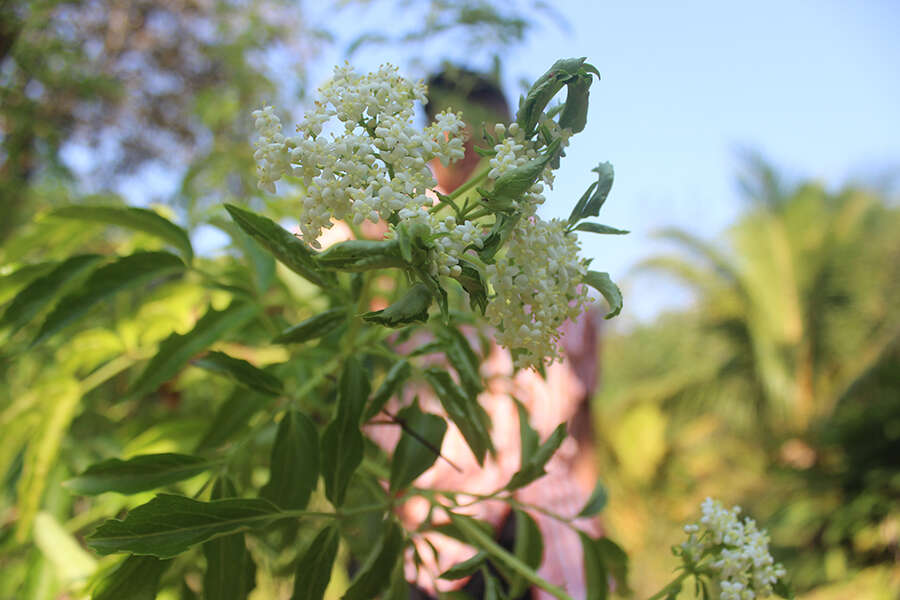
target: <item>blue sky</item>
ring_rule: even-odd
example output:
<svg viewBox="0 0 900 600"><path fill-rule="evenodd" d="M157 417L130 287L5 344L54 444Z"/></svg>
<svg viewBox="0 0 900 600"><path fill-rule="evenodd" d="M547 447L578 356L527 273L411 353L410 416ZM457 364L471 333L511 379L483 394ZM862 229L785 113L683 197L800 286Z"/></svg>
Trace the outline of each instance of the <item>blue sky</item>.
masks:
<svg viewBox="0 0 900 600"><path fill-rule="evenodd" d="M587 129L574 139L542 215L566 217L573 203L592 180L591 167L609 159L616 168L616 183L601 216L604 223L632 230L629 236L582 236L585 254L595 259L593 267L608 271L625 286L626 304L623 321L650 317L663 308L685 303L687 295L670 284L647 277L628 277L630 267L642 258L666 248L652 239L652 232L664 226L678 226L710 238L721 233L742 210L735 182L740 147L759 151L789 176L816 178L836 187L850 179L867 179L900 168L900 2L761 1L744 3L706 1L611 3L568 0L553 4L569 23L569 31L548 23L505 58L504 81L511 97L520 93L519 79L539 76L557 57L585 56L600 69L602 80L593 85ZM352 58L360 70L387 61L409 66L410 56L397 49L374 47ZM359 17L345 9L331 25L340 32L358 31ZM369 25L398 19L371 9L364 20ZM488 56L467 56L473 67L487 67ZM342 58L337 51L323 56L322 66Z"/></svg>

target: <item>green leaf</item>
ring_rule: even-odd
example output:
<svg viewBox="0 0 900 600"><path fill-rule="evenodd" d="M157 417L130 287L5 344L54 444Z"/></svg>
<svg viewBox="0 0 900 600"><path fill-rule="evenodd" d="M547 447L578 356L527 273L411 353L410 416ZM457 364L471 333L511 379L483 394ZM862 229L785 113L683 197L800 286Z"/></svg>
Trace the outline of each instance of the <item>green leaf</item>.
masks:
<svg viewBox="0 0 900 600"><path fill-rule="evenodd" d="M524 511L515 510L515 538L513 553L524 564L536 571L542 562L544 549L543 540L541 533L534 519ZM516 599L525 593L529 586L529 582L521 577L517 577L511 582L509 596Z"/></svg>
<svg viewBox="0 0 900 600"><path fill-rule="evenodd" d="M483 551L476 554L470 558L454 565L448 569L443 573L439 575L439 578L451 580L461 579L472 575L480 569L485 563L487 559L487 554Z"/></svg>
<svg viewBox="0 0 900 600"><path fill-rule="evenodd" d="M787 579L782 578L782 579L777 580L773 586L773 592L779 596L788 600L792 600L796 597L792 587L786 580Z"/></svg>
<svg viewBox="0 0 900 600"><path fill-rule="evenodd" d="M391 521L384 535L369 555L343 597L343 600L371 600L388 587L394 567L401 558L405 542L402 529L395 522Z"/></svg>
<svg viewBox="0 0 900 600"><path fill-rule="evenodd" d="M148 556L137 556L131 555L118 565L116 569L99 581L94 587L91 594L91 600L156 600L160 578L172 561L164 561Z"/></svg>
<svg viewBox="0 0 900 600"><path fill-rule="evenodd" d="M365 423L378 414L392 396L401 390L403 384L408 379L412 369L410 364L405 360L401 360L394 364L387 373L384 380L370 400L362 419Z"/></svg>
<svg viewBox="0 0 900 600"><path fill-rule="evenodd" d="M321 452L322 474L326 490L326 496L335 506L339 506L343 503L348 485L353 474L362 461L364 446L364 440L358 425L348 421L340 421L334 420L326 427L321 440Z"/></svg>
<svg viewBox="0 0 900 600"><path fill-rule="evenodd" d="M391 578L389 589L382 595L382 600L410 600L411 591L410 586L405 577L403 561L398 561L394 568Z"/></svg>
<svg viewBox="0 0 900 600"><path fill-rule="evenodd" d="M628 580L629 560L627 555L623 549L617 544L607 537L603 537L594 540L594 545L597 550L602 556L608 572L610 573L615 581L619 592L623 594L629 594L629 589Z"/></svg>
<svg viewBox="0 0 900 600"><path fill-rule="evenodd" d="M443 342L443 349L447 357L459 376L462 387L469 396L476 397L483 391L480 369L481 362L462 333L454 327L444 327L438 333L439 340Z"/></svg>
<svg viewBox="0 0 900 600"><path fill-rule="evenodd" d="M285 330L274 339L273 343L298 343L322 337L333 331L347 320L349 313L344 306L327 310Z"/></svg>
<svg viewBox="0 0 900 600"><path fill-rule="evenodd" d="M290 600L322 600L330 580L339 544L339 536L338 529L333 526L328 526L319 533L299 560L296 566L293 593Z"/></svg>
<svg viewBox="0 0 900 600"><path fill-rule="evenodd" d="M256 568L251 555L247 549L243 533L237 533L210 540L202 545L207 564L203 580L203 597L208 600L245 600L255 586ZM218 478L214 484L211 495L212 500L237 497L237 492L231 480L224 476Z"/></svg>
<svg viewBox="0 0 900 600"><path fill-rule="evenodd" d="M242 251L251 272L253 284L259 294L263 294L270 288L276 273L276 262L273 256L256 241L242 230L230 223L224 223L223 219L223 226L227 226L226 231L231 235L232 239Z"/></svg>
<svg viewBox="0 0 900 600"><path fill-rule="evenodd" d="M189 455L170 453L138 455L128 460L111 459L92 465L79 475L65 482L65 486L74 492L85 495L94 495L106 492L115 492L123 494L133 494L171 484L194 476L208 469L214 464L206 459Z"/></svg>
<svg viewBox="0 0 900 600"><path fill-rule="evenodd" d="M588 222L578 224L575 228L576 231L585 231L590 233L619 235L628 234L630 231L614 228L603 224Z"/></svg>
<svg viewBox="0 0 900 600"><path fill-rule="evenodd" d="M581 531L578 531L583 553L583 561L587 591L587 600L606 600L609 596L609 588L608 571L604 555L596 545L596 541Z"/></svg>
<svg viewBox="0 0 900 600"><path fill-rule="evenodd" d="M580 198L574 207L568 219L568 224L573 225L583 217L583 211L591 197L599 182L594 181L590 185Z"/></svg>
<svg viewBox="0 0 900 600"><path fill-rule="evenodd" d="M124 227L149 234L161 239L177 249L189 264L193 258L193 250L187 233L181 228L152 210L143 208L119 206L89 205L72 205L57 209L50 213L51 217L83 220L90 222L97 222Z"/></svg>
<svg viewBox="0 0 900 600"><path fill-rule="evenodd" d="M166 252L139 252L119 259L96 270L79 289L62 298L44 322L32 345L40 343L61 330L69 324L85 315L92 307L119 292L140 286L152 280L184 269L185 265L178 257Z"/></svg>
<svg viewBox="0 0 900 600"><path fill-rule="evenodd" d="M613 184L614 178L614 170L612 164L605 162L600 164L591 171L598 173L598 178L597 185L594 189L593 193L581 213L579 219L590 216L597 217L599 212L606 200Z"/></svg>
<svg viewBox="0 0 900 600"><path fill-rule="evenodd" d="M30 282L25 288L18 293L0 318L0 328L9 326L11 335L25 325L73 284L78 282L85 273L96 265L104 257L94 254L72 256L58 265L47 274L39 277Z"/></svg>
<svg viewBox="0 0 900 600"><path fill-rule="evenodd" d="M260 496L285 509L304 509L308 503L311 494L316 488L319 472L319 441L314 423L305 415L297 411L288 411L280 421L271 455L269 482L261 489Z"/></svg>
<svg viewBox="0 0 900 600"><path fill-rule="evenodd" d="M5 275L0 275L0 304L4 304L12 297L37 278L46 274L56 267L59 263L55 261L45 261L45 262L26 264Z"/></svg>
<svg viewBox="0 0 900 600"><path fill-rule="evenodd" d="M362 461L364 442L360 427L360 420L369 392L369 383L366 375L357 359L351 356L346 362L339 381L336 415L326 428L321 440L321 470L325 485L327 498L337 507L343 503L347 487L354 472Z"/></svg>
<svg viewBox="0 0 900 600"><path fill-rule="evenodd" d="M544 467L559 447L567 435L565 423L562 423L555 429L544 443L535 451L512 477L506 488L510 490L514 490L525 486L539 478L545 474Z"/></svg>
<svg viewBox="0 0 900 600"><path fill-rule="evenodd" d="M332 275L321 271L315 260L315 253L303 242L271 220L265 217L229 204L225 204L225 208L238 226L246 233L272 254L276 259L294 272L311 282L325 289L331 289L337 286L336 281Z"/></svg>
<svg viewBox="0 0 900 600"><path fill-rule="evenodd" d="M606 489L602 482L598 481L591 495L582 509L577 516L580 517L591 517L601 512L605 507L608 501L608 494Z"/></svg>
<svg viewBox="0 0 900 600"><path fill-rule="evenodd" d="M515 215L511 216L497 213L495 222L487 237L485 237L482 248L477 253L480 259L486 263L492 263L495 255L505 245L506 241L515 229L520 219L520 215Z"/></svg>
<svg viewBox="0 0 900 600"><path fill-rule="evenodd" d="M524 465L528 463L537 450L540 444L540 440L538 434L530 425L530 418L526 408L519 399L514 399L517 407L520 436L520 465Z"/></svg>
<svg viewBox="0 0 900 600"><path fill-rule="evenodd" d="M621 311L623 307L623 300L621 292L615 283L611 279L608 273L593 271L589 271L584 279L584 283L594 288L601 293L608 303L611 310L605 317L607 319L617 316Z"/></svg>
<svg viewBox="0 0 900 600"><path fill-rule="evenodd" d="M459 388L446 371L432 368L425 371L425 378L434 390L447 414L459 429L479 464L482 465L487 451L494 451L492 442L488 432L488 425L489 421L486 414L475 398L469 396Z"/></svg>
<svg viewBox="0 0 900 600"><path fill-rule="evenodd" d="M191 362L196 366L211 372L225 375L234 382L259 392L273 396L280 396L283 392L283 384L279 379L244 360L231 357L221 352L211 351L204 356Z"/></svg>
<svg viewBox="0 0 900 600"><path fill-rule="evenodd" d="M507 210L512 207L512 203L520 199L540 178L547 164L556 157L560 145L559 140L554 140L542 155L530 160L524 164L502 174L496 181L486 203L488 207L496 211Z"/></svg>
<svg viewBox="0 0 900 600"><path fill-rule="evenodd" d="M531 137L544 109L550 101L562 88L568 81L577 76L586 59L582 58L561 59L555 62L550 69L537 80L529 90L518 111L517 121L524 131L526 139Z"/></svg>
<svg viewBox="0 0 900 600"><path fill-rule="evenodd" d="M86 539L88 546L101 555L122 552L166 558L177 556L195 545L214 538L265 525L278 517L279 509L268 501L261 499L230 499L202 502L182 496L167 494L159 494L153 500L130 511L124 520L108 520Z"/></svg>
<svg viewBox="0 0 900 600"><path fill-rule="evenodd" d="M207 431L197 446L196 451L200 451L217 448L230 440L232 436L243 430L253 415L266 406L268 401L271 397L264 397L243 388L236 388L226 401L221 405Z"/></svg>
<svg viewBox="0 0 900 600"><path fill-rule="evenodd" d="M439 416L422 412L419 408L418 401L397 413L397 420L403 425L403 432L394 452L391 463L390 488L392 492L404 489L435 463L439 455L441 446L447 427L446 421Z"/></svg>
<svg viewBox="0 0 900 600"><path fill-rule="evenodd" d="M41 510L35 517L33 531L34 544L51 564L60 580L64 582L69 582L83 580L95 572L97 565L95 558L85 551L73 535L62 526L52 514Z"/></svg>
<svg viewBox="0 0 900 600"><path fill-rule="evenodd" d="M579 133L584 129L587 121L587 116L589 100L589 89L594 78L589 74L577 76L567 83L567 94L564 108L559 120L559 124L561 128L568 128L574 133Z"/></svg>
<svg viewBox="0 0 900 600"><path fill-rule="evenodd" d="M451 276L458 281L468 295L470 307L484 315L487 304L487 288L483 280L480 272L468 261L460 259L459 264L461 271L459 275Z"/></svg>
<svg viewBox="0 0 900 600"><path fill-rule="evenodd" d="M211 308L195 325L191 331L185 334L174 333L160 343L157 353L150 361L131 389L131 395L142 396L155 390L164 382L172 378L194 356L222 337L228 332L245 324L257 314L259 307L253 304L241 303L236 301L220 312Z"/></svg>
<svg viewBox="0 0 900 600"><path fill-rule="evenodd" d="M432 294L428 286L422 283L417 283L408 290L404 296L386 308L381 310L365 313L361 316L366 321L389 327L400 327L417 322L425 323L428 319L428 310L432 301Z"/></svg>
<svg viewBox="0 0 900 600"><path fill-rule="evenodd" d="M376 269L396 267L401 268L405 267L409 264L403 259L399 240L394 239L390 240L350 240L334 244L324 251L316 256L316 263L325 268L354 272L358 272Z"/></svg>

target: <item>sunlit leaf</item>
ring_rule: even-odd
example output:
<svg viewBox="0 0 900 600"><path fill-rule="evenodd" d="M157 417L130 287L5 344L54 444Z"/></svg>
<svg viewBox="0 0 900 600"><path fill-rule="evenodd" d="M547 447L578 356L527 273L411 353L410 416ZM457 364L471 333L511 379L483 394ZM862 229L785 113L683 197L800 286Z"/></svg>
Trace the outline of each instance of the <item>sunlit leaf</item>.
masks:
<svg viewBox="0 0 900 600"><path fill-rule="evenodd" d="M34 524L34 542L43 554L54 566L58 577L67 582L71 582L85 579L93 573L96 567L96 560L85 551L78 542L51 514L42 511L37 514Z"/></svg>
<svg viewBox="0 0 900 600"><path fill-rule="evenodd" d="M120 292L138 287L158 278L184 269L185 265L179 258L172 254L164 252L139 252L119 259L94 271L78 289L59 300L54 309L47 318L32 343L34 345L45 340L84 315L97 304Z"/></svg>
<svg viewBox="0 0 900 600"><path fill-rule="evenodd" d="M321 287L328 289L336 286L336 281L332 275L321 271L314 258L314 253L306 244L271 220L265 217L226 203L225 207L236 224L246 233L268 251L279 261L294 272L311 282Z"/></svg>
<svg viewBox="0 0 900 600"><path fill-rule="evenodd" d="M94 205L73 205L59 208L50 213L50 217L74 219L120 226L150 234L163 240L178 250L189 264L193 258L193 250L187 233L181 228L152 210L138 207Z"/></svg>
<svg viewBox="0 0 900 600"><path fill-rule="evenodd" d="M164 382L172 378L194 356L222 337L228 332L241 326L249 321L260 311L257 305L234 302L221 312L211 308L197 323L192 330L185 334L173 333L159 345L157 353L149 362L143 372L132 386L131 393L138 396L144 395L156 389Z"/></svg>
<svg viewBox="0 0 900 600"><path fill-rule="evenodd" d="M48 273L33 280L22 290L18 293L0 318L0 328L9 326L11 335L26 324L43 309L50 305L59 295L65 293L72 283L79 281L86 271L95 266L104 257L94 254L72 256L59 264Z"/></svg>

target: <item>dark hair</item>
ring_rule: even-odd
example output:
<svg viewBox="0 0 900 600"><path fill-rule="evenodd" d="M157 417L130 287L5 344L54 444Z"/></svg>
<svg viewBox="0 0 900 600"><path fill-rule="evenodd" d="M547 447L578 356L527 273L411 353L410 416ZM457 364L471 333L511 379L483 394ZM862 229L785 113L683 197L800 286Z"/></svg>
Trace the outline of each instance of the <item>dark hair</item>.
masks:
<svg viewBox="0 0 900 600"><path fill-rule="evenodd" d="M494 120L506 122L510 119L509 105L498 83L488 76L461 67L445 66L443 70L429 77L427 81L428 90L425 110L428 120L432 121L437 113L447 108L462 110L464 119L468 122L487 120L482 118L472 119L473 115L469 115L462 104L481 109L481 111L490 113Z"/></svg>

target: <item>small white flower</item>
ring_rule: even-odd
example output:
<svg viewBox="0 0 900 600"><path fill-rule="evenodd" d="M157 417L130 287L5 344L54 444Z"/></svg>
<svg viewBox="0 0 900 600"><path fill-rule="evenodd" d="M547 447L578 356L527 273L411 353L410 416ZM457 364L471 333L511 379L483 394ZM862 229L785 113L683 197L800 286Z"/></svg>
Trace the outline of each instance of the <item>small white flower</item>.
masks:
<svg viewBox="0 0 900 600"><path fill-rule="evenodd" d="M775 564L769 550L769 538L765 530L758 529L754 520L749 518L739 519L740 507L736 506L729 510L724 508L721 502L708 498L701 505L702 514L699 523L685 526L685 531L690 537L681 546L691 562L696 563L705 555L710 556L710 567L720 581L721 595L722 600L751 600L770 596L773 592L773 585L787 573L780 564Z"/></svg>
<svg viewBox="0 0 900 600"><path fill-rule="evenodd" d="M516 361L516 367L532 366L559 359L559 328L567 318L573 318L580 314L588 301L587 290L580 284L587 270L585 261L578 256L579 246L576 235L566 232L566 222L558 220L545 221L536 216L522 220L509 239L506 252L487 268L487 274L495 292L486 309L486 316L497 329L497 339L501 345L521 351Z"/></svg>
<svg viewBox="0 0 900 600"><path fill-rule="evenodd" d="M396 67L384 65L376 72L364 75L357 74L349 65L335 68L333 77L319 89L319 97L297 126L298 137L286 139L281 132L281 125L270 106L253 113L260 136L255 153L260 188L275 192L274 183L285 174L294 174L302 180L304 191L299 218L301 234L308 243L315 245L322 229L330 227L333 219L350 221L357 224L367 220L376 221L404 211L415 213L433 202L424 193L436 184L426 163L437 157L446 164L463 158L464 123L459 115L449 112L440 113L432 125L422 130L414 127L415 101L425 101L425 85L421 82L411 82L399 76ZM337 122L337 131L322 135L328 122Z"/></svg>

